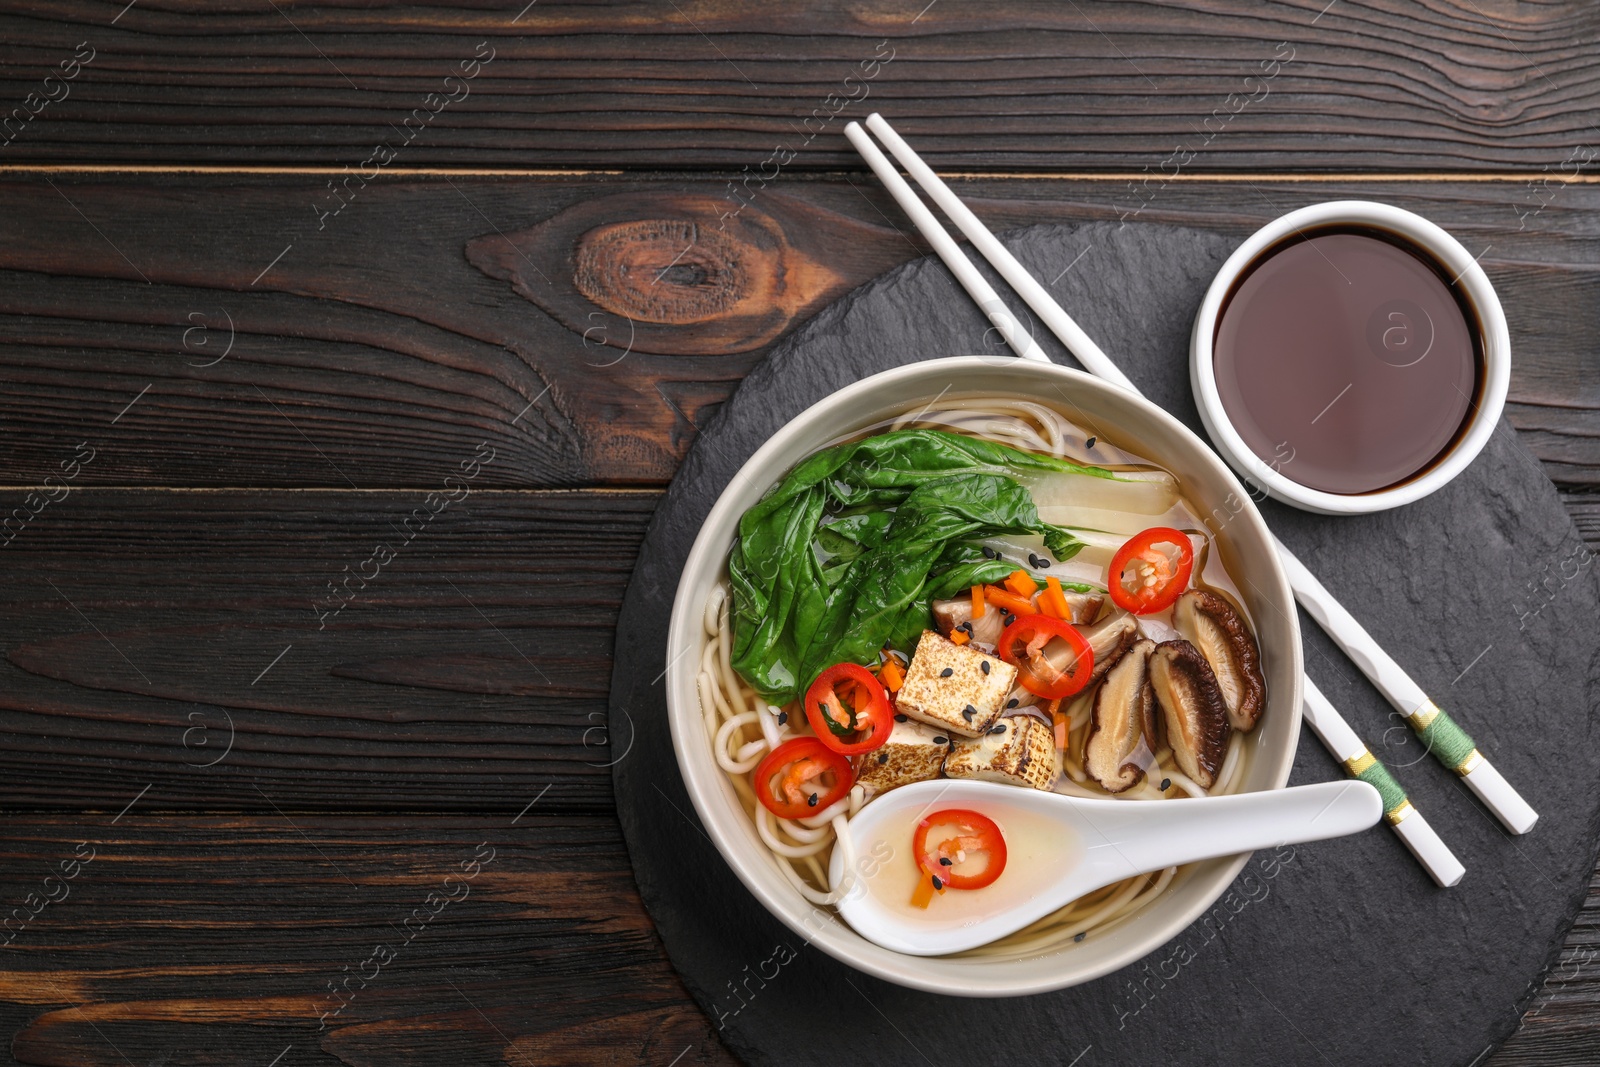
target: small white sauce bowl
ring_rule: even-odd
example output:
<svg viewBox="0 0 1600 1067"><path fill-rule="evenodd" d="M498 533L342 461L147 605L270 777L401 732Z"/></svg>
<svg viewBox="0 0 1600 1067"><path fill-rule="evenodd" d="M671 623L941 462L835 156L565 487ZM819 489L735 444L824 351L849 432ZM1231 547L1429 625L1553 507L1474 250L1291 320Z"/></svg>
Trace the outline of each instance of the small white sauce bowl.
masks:
<svg viewBox="0 0 1600 1067"><path fill-rule="evenodd" d="M1499 422L1508 390L1511 360L1509 336L1501 304L1487 276L1472 255L1451 234L1417 214L1386 204L1355 200L1326 202L1292 211L1256 231L1225 261L1202 301L1191 336L1190 365L1192 386L1200 417L1215 446L1242 477L1274 498L1307 511L1325 514L1361 514L1385 510L1416 501L1443 487L1475 459ZM1464 292L1477 315L1484 358L1484 377L1481 401L1468 416L1466 429L1446 456L1422 473L1393 486L1361 494L1338 494L1310 488L1292 479L1253 452L1228 418L1216 382L1213 347L1224 302L1251 263L1269 248L1291 236L1332 226L1351 226L1390 231L1431 256Z"/></svg>
<svg viewBox="0 0 1600 1067"><path fill-rule="evenodd" d="M947 995L993 997L1028 995L1075 985L1123 968L1162 946L1210 909L1244 868L1248 855L1204 862L1190 867L1140 913L1047 954L1010 958L908 956L874 945L851 930L832 908L813 907L787 882L714 755L695 686L701 655L708 640L701 621L713 584L722 579L741 515L794 465L815 450L910 410L984 396L1013 396L1052 406L1090 432L1147 457L1172 472L1213 533L1213 544L1237 582L1257 633L1268 697L1261 721L1245 741L1251 749L1241 788L1245 792L1282 788L1288 781L1300 732L1302 648L1292 595L1266 525L1231 470L1193 432L1150 401L1078 371L1030 360L967 356L928 360L876 374L825 397L779 429L736 473L704 520L679 579L669 624L665 694L674 748L686 789L712 843L753 896L801 939L854 968L900 985Z"/></svg>

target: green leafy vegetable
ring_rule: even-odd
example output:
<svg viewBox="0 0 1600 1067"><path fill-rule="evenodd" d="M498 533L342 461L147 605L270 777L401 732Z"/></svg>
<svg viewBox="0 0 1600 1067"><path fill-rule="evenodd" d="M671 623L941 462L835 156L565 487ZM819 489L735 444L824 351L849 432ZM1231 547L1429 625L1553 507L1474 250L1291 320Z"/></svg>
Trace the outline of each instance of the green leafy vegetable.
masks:
<svg viewBox="0 0 1600 1067"><path fill-rule="evenodd" d="M934 430L904 430L824 450L803 461L743 516L729 566L733 593L733 665L769 702L788 703L822 670L835 662L875 663L882 646L909 647L931 622L929 603L977 583L1001 581L1015 565L984 557L975 541L1003 534L1038 534L1058 560L1068 559L1082 546L1067 530L1041 521L1030 493L1017 478L1062 472L1115 479L1111 471L1027 453L992 442Z"/></svg>

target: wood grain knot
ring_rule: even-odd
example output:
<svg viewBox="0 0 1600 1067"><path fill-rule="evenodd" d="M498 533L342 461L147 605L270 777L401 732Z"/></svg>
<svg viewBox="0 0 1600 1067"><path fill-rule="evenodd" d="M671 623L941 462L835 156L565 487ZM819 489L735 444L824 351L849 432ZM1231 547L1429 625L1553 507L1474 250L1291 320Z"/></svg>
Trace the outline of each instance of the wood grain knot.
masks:
<svg viewBox="0 0 1600 1067"><path fill-rule="evenodd" d="M575 253L574 283L580 293L602 309L638 320L665 324L684 325L724 315L748 295L752 281L746 272L750 257L722 232L687 219L650 219L605 225L582 235Z"/></svg>
<svg viewBox="0 0 1600 1067"><path fill-rule="evenodd" d="M753 202L689 193L660 191L605 196L577 202L538 224L506 234L498 232L473 238L466 246L467 259L485 275L510 282L514 291L584 338L586 348L606 346L632 352L672 355L725 355L758 349L842 293L917 254L917 249L886 230L779 193L764 192ZM615 364L590 352L586 361L591 367Z"/></svg>

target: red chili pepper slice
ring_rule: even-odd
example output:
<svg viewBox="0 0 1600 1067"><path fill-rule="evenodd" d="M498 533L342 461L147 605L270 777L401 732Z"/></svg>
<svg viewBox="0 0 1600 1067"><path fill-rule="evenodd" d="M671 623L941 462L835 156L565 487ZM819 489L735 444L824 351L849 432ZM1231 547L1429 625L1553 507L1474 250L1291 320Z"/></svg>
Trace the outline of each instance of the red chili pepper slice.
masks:
<svg viewBox="0 0 1600 1067"><path fill-rule="evenodd" d="M816 737L798 737L784 743L767 755L757 767L752 782L757 799L778 818L799 819L821 812L844 796L854 784L854 774L848 759L824 746Z"/></svg>
<svg viewBox="0 0 1600 1067"><path fill-rule="evenodd" d="M945 809L925 816L919 822L913 836L913 853L920 870L919 884L911 902L916 906L926 907L935 891L942 892L946 889L971 890L983 888L995 882L1003 872L1007 861L1007 850L1004 836L997 824L979 812L966 809ZM936 846L929 847L929 836L935 829L939 829L941 838ZM982 855L983 865L975 870L970 868L977 855Z"/></svg>
<svg viewBox="0 0 1600 1067"><path fill-rule="evenodd" d="M1002 659L1018 667L1018 680L1029 692L1046 699L1059 699L1077 693L1088 683L1093 671L1093 649L1076 628L1064 620L1040 614L1019 617L1001 633L998 650ZM1057 638L1066 646L1063 650L1048 647Z"/></svg>
<svg viewBox="0 0 1600 1067"><path fill-rule="evenodd" d="M886 691L878 679L864 667L851 663L840 663L826 669L807 690L804 700L805 713L813 731L822 744L841 755L852 756L872 751L886 743L893 726L893 719Z"/></svg>
<svg viewBox="0 0 1600 1067"><path fill-rule="evenodd" d="M1108 572L1109 592L1114 604L1136 615L1152 614L1172 606L1188 585L1194 562L1193 546L1187 534L1172 528L1158 527L1145 530L1129 539L1114 556ZM1162 545L1169 545L1176 552L1163 551Z"/></svg>

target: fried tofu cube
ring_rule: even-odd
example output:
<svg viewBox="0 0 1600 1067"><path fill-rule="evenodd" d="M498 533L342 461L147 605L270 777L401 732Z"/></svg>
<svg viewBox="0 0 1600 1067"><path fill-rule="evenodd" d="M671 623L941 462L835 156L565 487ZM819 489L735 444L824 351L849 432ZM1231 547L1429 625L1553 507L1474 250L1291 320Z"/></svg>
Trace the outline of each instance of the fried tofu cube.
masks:
<svg viewBox="0 0 1600 1067"><path fill-rule="evenodd" d="M888 740L883 746L859 757L857 762L856 783L866 786L870 794L877 795L907 784L939 777L941 767L950 744L950 738L933 727L907 719L895 723Z"/></svg>
<svg viewBox="0 0 1600 1067"><path fill-rule="evenodd" d="M1016 676L1016 669L993 654L957 644L934 631L926 630L921 636L896 699L898 711L918 721L961 737L981 737L999 718Z"/></svg>
<svg viewBox="0 0 1600 1067"><path fill-rule="evenodd" d="M943 771L949 777L991 781L1048 790L1056 774L1056 752L1052 727L1033 715L1016 715L999 720L982 738L954 740L944 762Z"/></svg>

